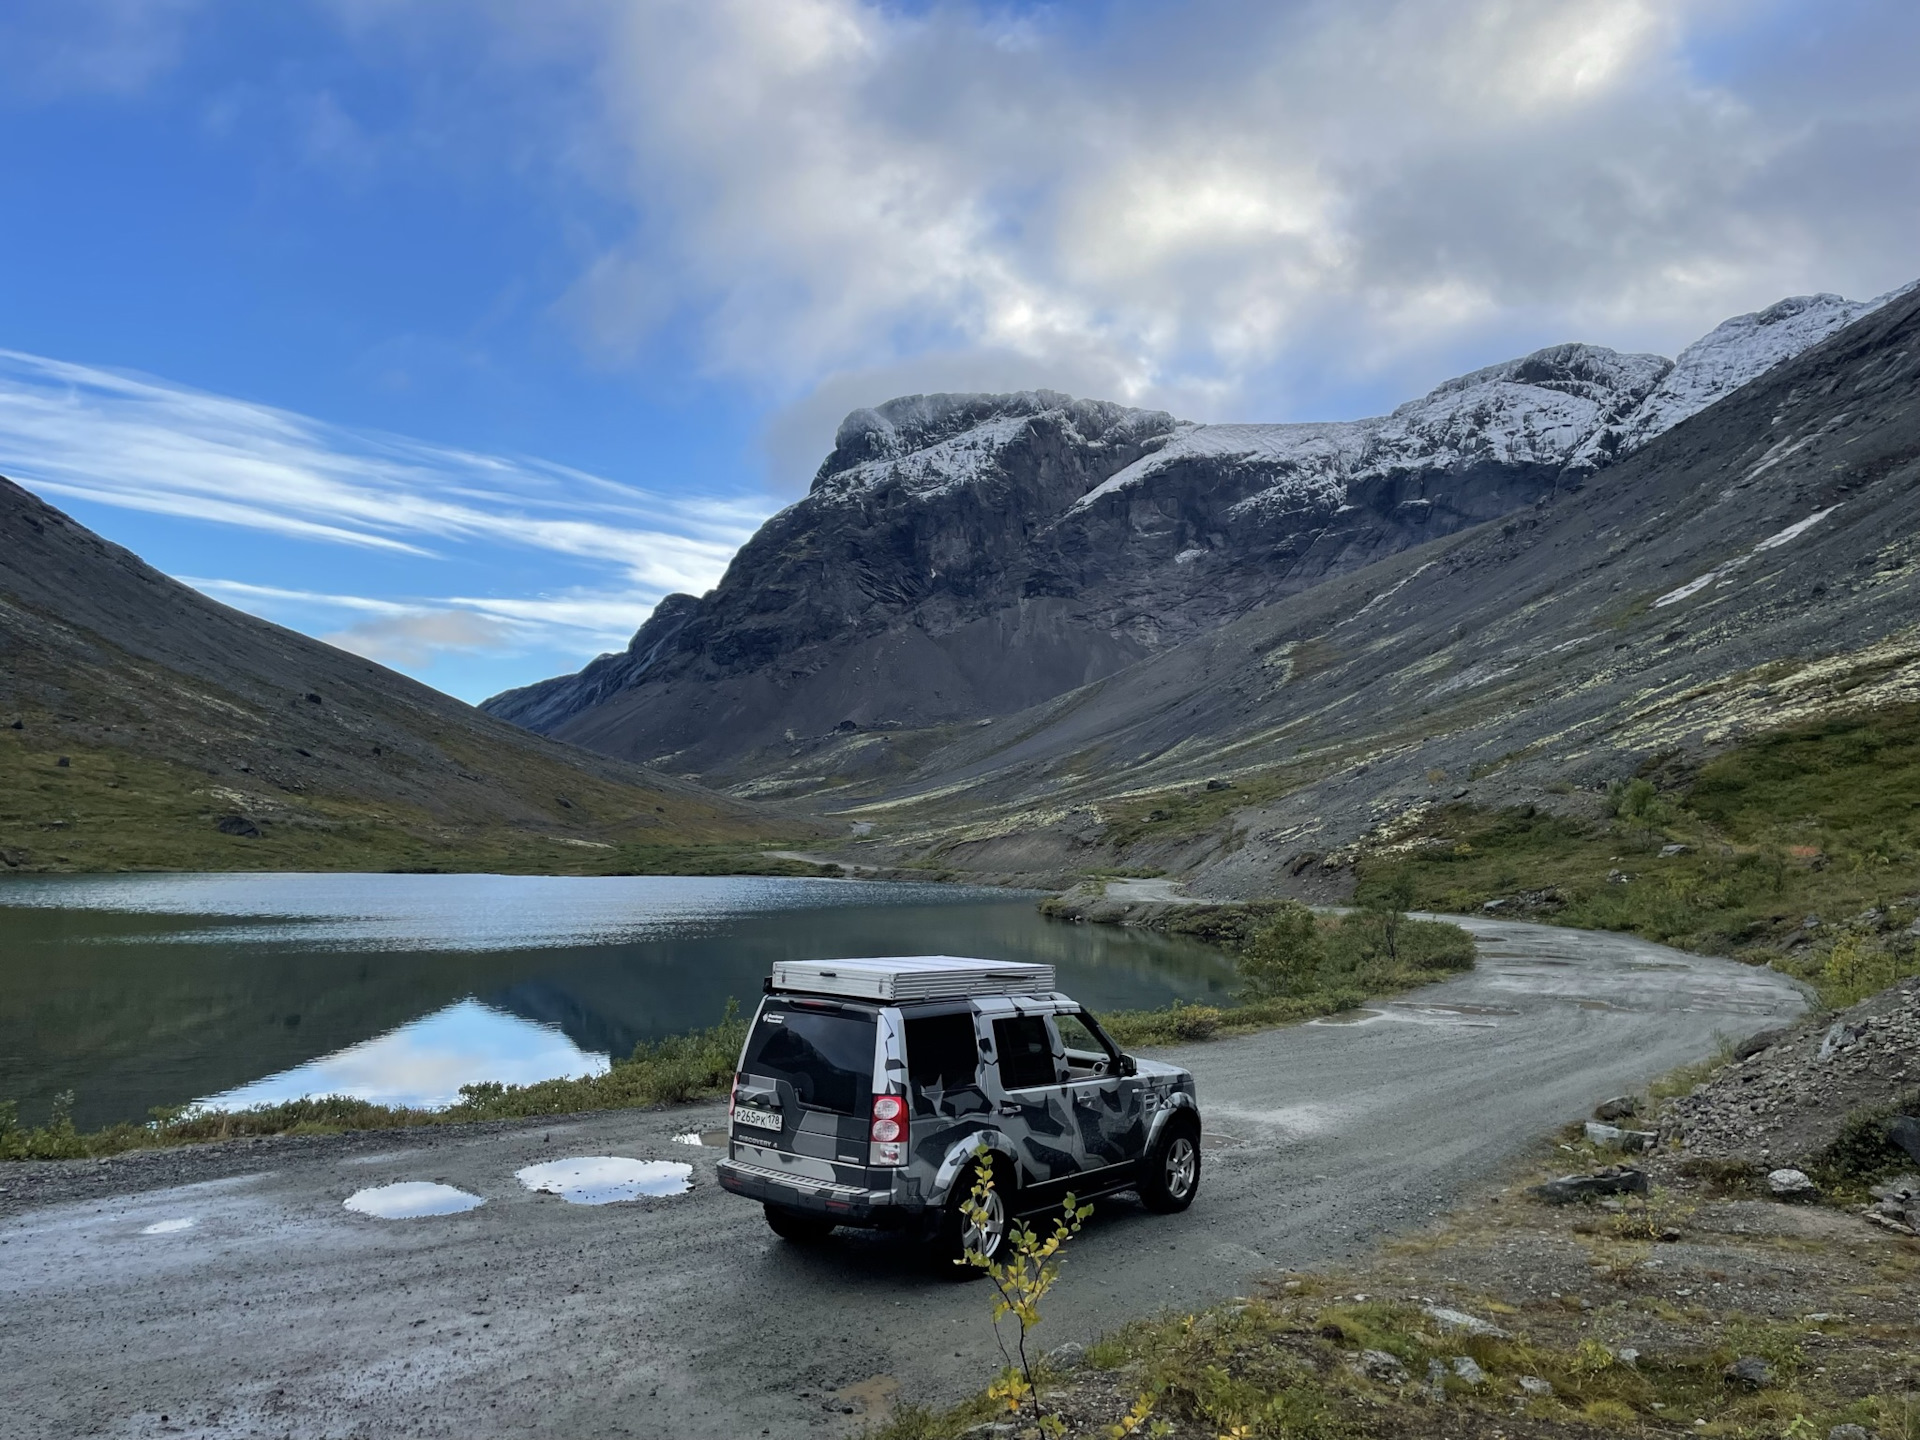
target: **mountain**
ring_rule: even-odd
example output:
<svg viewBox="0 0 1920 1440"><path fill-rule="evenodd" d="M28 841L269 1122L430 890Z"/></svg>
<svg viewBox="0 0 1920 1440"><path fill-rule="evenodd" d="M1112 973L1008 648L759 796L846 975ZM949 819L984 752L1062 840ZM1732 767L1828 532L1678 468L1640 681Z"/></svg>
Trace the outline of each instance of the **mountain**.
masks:
<svg viewBox="0 0 1920 1440"><path fill-rule="evenodd" d="M1597 483L1563 489L1499 520L1419 546L1256 610L1202 637L930 750L902 777L841 809L867 836L851 852L881 863L933 862L952 873L1048 881L1095 869L1149 869L1194 878L1211 894L1307 893L1358 843L1418 845L1423 814L1447 804L1592 812L1609 783L1639 774L1682 776L1732 742L1816 718L1920 699L1920 288L1912 288L1633 450Z"/></svg>
<svg viewBox="0 0 1920 1440"><path fill-rule="evenodd" d="M483 703L490 713L576 744L759 795L847 794L899 777L959 729L1007 716L1209 633L1258 607L1579 486L1688 417L1878 305L1819 294L1728 321L1673 361L1574 343L1455 378L1385 417L1327 424L1202 424L1056 393L911 396L848 415L806 498L771 519L740 552L714 592L665 599L622 654Z"/></svg>
<svg viewBox="0 0 1920 1440"><path fill-rule="evenodd" d="M403 867L602 868L678 846L743 844L762 834L805 830L691 785L535 736L371 662L216 603L160 573L13 483L0 481L0 868L238 868Z"/></svg>

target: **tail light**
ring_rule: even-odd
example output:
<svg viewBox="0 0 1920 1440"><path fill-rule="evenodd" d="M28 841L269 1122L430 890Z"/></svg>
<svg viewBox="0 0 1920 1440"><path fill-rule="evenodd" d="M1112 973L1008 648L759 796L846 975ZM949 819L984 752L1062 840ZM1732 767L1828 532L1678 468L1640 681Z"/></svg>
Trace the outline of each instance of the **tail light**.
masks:
<svg viewBox="0 0 1920 1440"><path fill-rule="evenodd" d="M870 1126L869 1164L875 1166L899 1166L905 1164L909 1138L909 1122L905 1098L891 1093L874 1096Z"/></svg>
<svg viewBox="0 0 1920 1440"><path fill-rule="evenodd" d="M732 1123L737 1106L737 1093L739 1081L739 1076L737 1071L731 1083L729 1098L729 1123Z"/></svg>

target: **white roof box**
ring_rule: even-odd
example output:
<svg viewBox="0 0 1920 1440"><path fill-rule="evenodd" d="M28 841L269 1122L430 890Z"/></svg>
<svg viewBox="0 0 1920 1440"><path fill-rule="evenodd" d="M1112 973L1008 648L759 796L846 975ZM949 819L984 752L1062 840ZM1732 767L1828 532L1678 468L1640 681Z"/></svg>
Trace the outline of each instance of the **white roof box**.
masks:
<svg viewBox="0 0 1920 1440"><path fill-rule="evenodd" d="M918 956L776 962L769 987L775 991L794 991L889 1002L966 998L978 995L1029 995L1053 993L1055 986L1054 966L947 956Z"/></svg>

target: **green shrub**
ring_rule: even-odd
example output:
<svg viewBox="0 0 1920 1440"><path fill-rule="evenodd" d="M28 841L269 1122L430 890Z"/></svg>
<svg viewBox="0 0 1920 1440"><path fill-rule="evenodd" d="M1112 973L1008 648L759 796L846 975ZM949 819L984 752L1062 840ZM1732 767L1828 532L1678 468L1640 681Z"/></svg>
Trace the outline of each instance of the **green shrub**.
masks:
<svg viewBox="0 0 1920 1440"><path fill-rule="evenodd" d="M1850 1114L1833 1141L1821 1152L1814 1165L1819 1178L1830 1184L1855 1187L1914 1166L1913 1159L1887 1136L1888 1122L1895 1116L1920 1114L1920 1090L1913 1090L1889 1104L1863 1108Z"/></svg>

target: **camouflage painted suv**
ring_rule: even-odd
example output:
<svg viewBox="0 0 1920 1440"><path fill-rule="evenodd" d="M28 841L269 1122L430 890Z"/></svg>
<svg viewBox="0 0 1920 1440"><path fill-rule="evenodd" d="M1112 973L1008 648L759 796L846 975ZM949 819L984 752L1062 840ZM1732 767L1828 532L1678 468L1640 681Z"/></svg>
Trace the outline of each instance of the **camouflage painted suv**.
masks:
<svg viewBox="0 0 1920 1440"><path fill-rule="evenodd" d="M733 1090L728 1158L717 1166L723 1188L762 1202L771 1229L790 1241L817 1241L838 1225L919 1231L951 1256L968 1247L996 1254L1011 1217L1043 1210L1072 1190L1083 1199L1129 1189L1158 1212L1182 1211L1192 1202L1200 1179L1200 1119L1193 1079L1186 1070L1124 1055L1087 1011L1055 990L1052 966L935 956L776 964L741 1055ZM973 1226L961 1211L980 1163L991 1165L996 1183L985 1226Z"/></svg>

